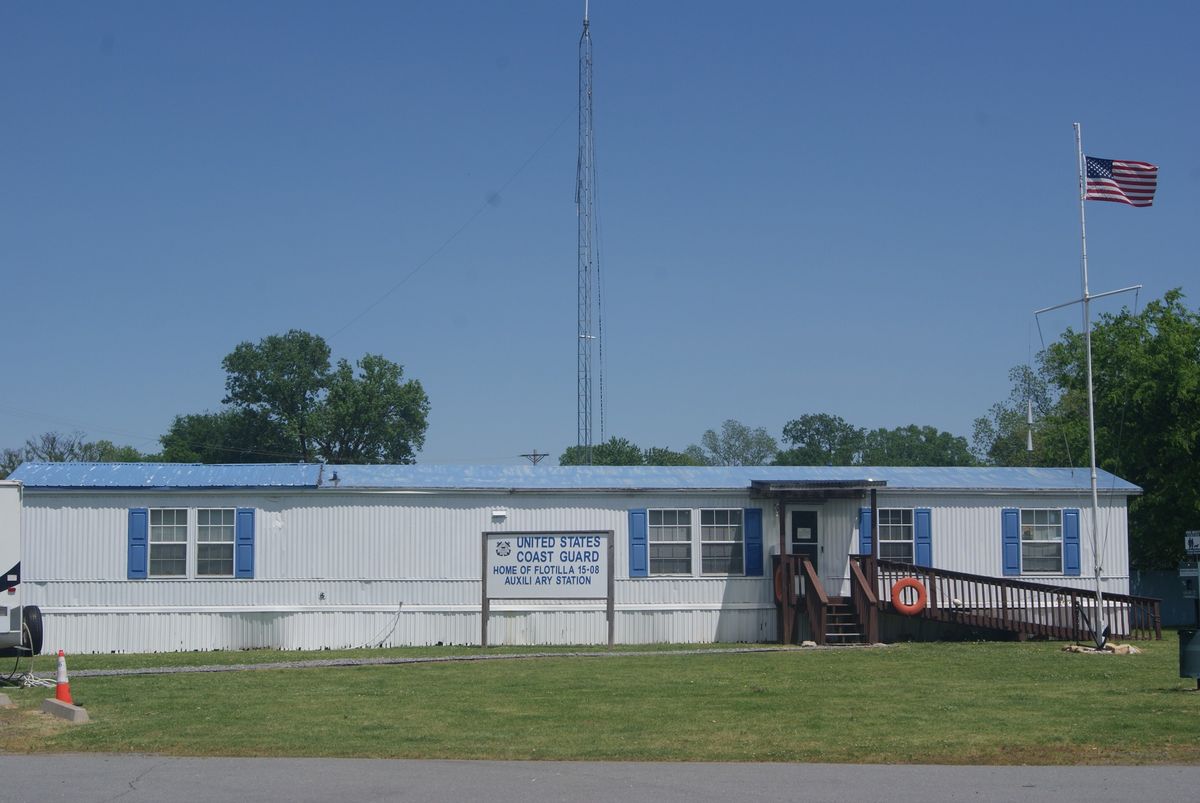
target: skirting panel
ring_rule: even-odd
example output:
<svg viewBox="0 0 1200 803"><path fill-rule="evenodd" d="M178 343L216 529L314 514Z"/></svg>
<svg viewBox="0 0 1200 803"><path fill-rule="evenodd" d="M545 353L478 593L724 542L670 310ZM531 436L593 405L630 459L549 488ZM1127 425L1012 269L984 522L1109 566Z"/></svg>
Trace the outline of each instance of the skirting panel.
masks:
<svg viewBox="0 0 1200 803"><path fill-rule="evenodd" d="M124 653L260 649L316 650L378 647L480 644L479 611L402 611L256 611L48 612L44 618L45 653ZM626 644L738 642L766 642L776 638L774 607L725 610L617 610L614 640ZM607 626L603 610L491 611L488 642L492 645L563 645L607 643Z"/></svg>

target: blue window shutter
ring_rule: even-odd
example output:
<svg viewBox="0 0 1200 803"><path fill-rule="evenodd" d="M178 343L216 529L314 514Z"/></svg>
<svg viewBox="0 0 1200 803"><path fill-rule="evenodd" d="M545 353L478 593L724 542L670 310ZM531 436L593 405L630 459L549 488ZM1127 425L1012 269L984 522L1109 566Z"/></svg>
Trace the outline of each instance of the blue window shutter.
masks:
<svg viewBox="0 0 1200 803"><path fill-rule="evenodd" d="M1021 574L1020 514L1018 509L1007 508L1002 510L1002 540L1003 572L1005 576L1016 576Z"/></svg>
<svg viewBox="0 0 1200 803"><path fill-rule="evenodd" d="M235 578L254 578L255 544L255 510L251 508L240 508L236 510L235 545Z"/></svg>
<svg viewBox="0 0 1200 803"><path fill-rule="evenodd" d="M763 517L762 508L746 508L744 512L745 576L763 576L763 531L762 527Z"/></svg>
<svg viewBox="0 0 1200 803"><path fill-rule="evenodd" d="M871 529L871 508L865 507L860 508L859 521L859 555L868 556L872 554Z"/></svg>
<svg viewBox="0 0 1200 803"><path fill-rule="evenodd" d="M127 575L128 579L146 579L148 575L148 509L128 509L128 554Z"/></svg>
<svg viewBox="0 0 1200 803"><path fill-rule="evenodd" d="M931 516L931 510L926 508L919 508L914 510L914 565L924 567L932 567Z"/></svg>
<svg viewBox="0 0 1200 803"><path fill-rule="evenodd" d="M649 577L647 535L647 511L643 509L629 510L629 577Z"/></svg>
<svg viewBox="0 0 1200 803"><path fill-rule="evenodd" d="M1063 513L1063 570L1065 576L1081 576L1080 527L1080 511L1076 509L1065 509Z"/></svg>

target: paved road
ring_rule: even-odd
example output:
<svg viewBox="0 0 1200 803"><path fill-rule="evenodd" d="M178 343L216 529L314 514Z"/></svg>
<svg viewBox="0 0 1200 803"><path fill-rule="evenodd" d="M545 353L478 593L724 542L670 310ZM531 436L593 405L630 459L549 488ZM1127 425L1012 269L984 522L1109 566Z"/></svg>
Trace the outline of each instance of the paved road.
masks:
<svg viewBox="0 0 1200 803"><path fill-rule="evenodd" d="M0 756L0 801L162 803L230 802L253 803L415 801L486 801L490 803L527 803L531 801L680 801L848 801L852 803L917 803L1015 801L1180 803L1200 800L1200 767L988 767L634 763L413 761L342 759L257 759L95 755Z"/></svg>

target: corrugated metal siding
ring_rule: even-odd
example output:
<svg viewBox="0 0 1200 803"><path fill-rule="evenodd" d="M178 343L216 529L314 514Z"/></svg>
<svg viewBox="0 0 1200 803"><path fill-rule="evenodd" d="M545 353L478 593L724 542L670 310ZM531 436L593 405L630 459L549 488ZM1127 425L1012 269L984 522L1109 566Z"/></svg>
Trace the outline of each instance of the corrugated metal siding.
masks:
<svg viewBox="0 0 1200 803"><path fill-rule="evenodd" d="M370 644L385 621L396 625L388 644L479 643L481 533L485 531L614 530L616 578L626 578L627 511L631 507L698 507L697 496L682 494L530 497L328 493L322 495L186 493L43 494L24 510L31 601L46 610L47 645L77 652L272 647L312 649ZM760 578L680 578L616 579L617 631L622 642L756 641L773 632L775 613L768 583ZM256 579L125 580L127 509L146 505L157 507L250 506L256 508ZM492 602L491 643L603 643L608 638L602 602L496 602ZM703 507L744 507L751 504L745 494L704 495ZM491 516L496 509L508 513L502 520Z"/></svg>
<svg viewBox="0 0 1200 803"><path fill-rule="evenodd" d="M1090 495L1069 494L1055 495L953 495L937 494L885 495L880 493L878 506L932 507L933 562L935 567L991 576L1003 576L1000 512L1003 508L1079 508L1081 512L1081 553L1082 577L1068 577L1061 574L1047 575L1023 575L1020 579L1070 587L1089 588L1094 587ZM1129 594L1128 537L1125 500L1101 498L1099 528L1104 587L1107 591Z"/></svg>
<svg viewBox="0 0 1200 803"><path fill-rule="evenodd" d="M777 552L779 528L774 502L750 499L745 493L507 493L442 494L336 491L238 490L69 492L26 490L23 516L26 601L46 609L47 648L78 652L270 647L313 649L378 644L479 643L481 532L489 531L613 530L615 547L616 635L621 643L772 640L776 619L770 578L673 577L627 578L628 508L762 507L765 549ZM256 579L126 581L127 508L142 507L253 507L256 511ZM1000 576L1000 510L1004 507L1083 507L1077 495L903 493L880 493L879 506L932 507L935 567ZM489 642L538 644L603 643L608 635L601 602L494 602ZM848 553L858 551L857 512L863 500L833 500L819 505L824 552L820 569L830 593L842 595L848 586ZM1128 592L1124 500L1108 499L1102 512L1107 590ZM1083 515L1083 566L1091 567L1090 515ZM1050 583L1088 588L1091 579L1058 576L1042 578Z"/></svg>

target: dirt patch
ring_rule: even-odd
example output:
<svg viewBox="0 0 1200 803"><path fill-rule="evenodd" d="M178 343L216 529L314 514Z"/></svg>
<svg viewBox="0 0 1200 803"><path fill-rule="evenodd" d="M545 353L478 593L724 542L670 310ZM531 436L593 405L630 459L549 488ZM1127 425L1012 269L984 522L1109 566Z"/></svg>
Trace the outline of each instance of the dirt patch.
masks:
<svg viewBox="0 0 1200 803"><path fill-rule="evenodd" d="M22 701L22 706L17 708L0 709L0 753L22 753L41 752L45 750L44 742L60 734L73 726L61 719L42 713L38 709L23 707L29 701Z"/></svg>

